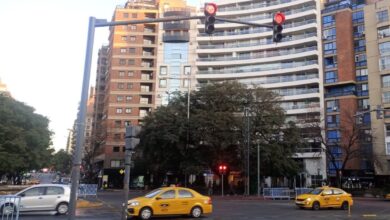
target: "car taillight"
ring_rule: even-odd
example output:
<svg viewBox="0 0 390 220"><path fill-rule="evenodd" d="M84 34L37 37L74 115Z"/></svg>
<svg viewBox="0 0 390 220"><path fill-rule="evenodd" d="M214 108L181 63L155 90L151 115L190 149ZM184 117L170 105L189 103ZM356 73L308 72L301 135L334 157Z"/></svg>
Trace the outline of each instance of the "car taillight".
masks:
<svg viewBox="0 0 390 220"><path fill-rule="evenodd" d="M210 197L208 200L205 200L205 203L211 205L212 203L212 201Z"/></svg>

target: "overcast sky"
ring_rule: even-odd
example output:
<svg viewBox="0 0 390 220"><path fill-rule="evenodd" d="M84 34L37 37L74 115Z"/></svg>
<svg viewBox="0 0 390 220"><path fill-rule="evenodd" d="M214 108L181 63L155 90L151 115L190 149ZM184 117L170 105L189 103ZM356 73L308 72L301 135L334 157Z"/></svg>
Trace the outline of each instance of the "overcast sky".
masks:
<svg viewBox="0 0 390 220"><path fill-rule="evenodd" d="M36 109L36 112L49 118L50 122L50 129L55 133L53 137L53 147L57 150L65 147L69 129L71 129L76 118L78 105L80 100L84 65L88 20L90 16L110 20L117 5L123 5L127 0L0 0L0 80L6 84L13 97ZM91 84L95 83L95 78L97 53L102 44L107 44L108 28L97 28L95 36L93 65L91 79ZM190 5L198 5L199 0L189 0Z"/></svg>

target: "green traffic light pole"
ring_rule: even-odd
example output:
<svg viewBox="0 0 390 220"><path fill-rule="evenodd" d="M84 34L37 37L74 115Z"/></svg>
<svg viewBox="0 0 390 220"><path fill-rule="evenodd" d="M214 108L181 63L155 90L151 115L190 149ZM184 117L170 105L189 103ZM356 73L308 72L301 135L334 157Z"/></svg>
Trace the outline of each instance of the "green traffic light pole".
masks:
<svg viewBox="0 0 390 220"><path fill-rule="evenodd" d="M84 130L85 130L86 110L88 96L88 92L90 80L90 76L94 38L95 30L96 27L104 27L124 25L166 22L199 19L204 19L206 16L191 16L185 17L171 16L166 18L148 19L142 20L124 21L108 22L104 19L97 19L94 17L90 17L89 21L85 61L84 66L84 71L80 104L77 120L77 128L76 144L72 164L71 189L68 220L74 220L75 218L77 191L79 186L81 159L81 157L85 139ZM227 22L243 24L253 26L265 27L272 28L272 25L259 24L251 22L247 22L234 20L215 17L216 20Z"/></svg>

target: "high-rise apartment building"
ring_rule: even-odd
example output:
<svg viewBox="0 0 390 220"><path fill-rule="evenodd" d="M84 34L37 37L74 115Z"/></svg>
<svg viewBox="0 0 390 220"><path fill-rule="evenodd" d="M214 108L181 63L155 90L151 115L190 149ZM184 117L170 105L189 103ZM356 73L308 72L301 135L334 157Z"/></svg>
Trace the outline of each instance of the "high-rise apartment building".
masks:
<svg viewBox="0 0 390 220"><path fill-rule="evenodd" d="M280 104L285 109L288 121L293 121L304 127L307 122L320 121L320 116L323 109L322 65L321 13L321 2L317 0L282 0L262 1L240 0L234 1L222 0L215 2L219 5L217 15L224 18L255 22L263 24L272 24L273 14L278 11L285 13L286 17L283 32L284 37L282 42L275 44L272 40L272 30L264 27L256 27L232 23L217 22L215 26L216 30L211 36L203 32L204 27L203 23L198 25L199 34L196 39L198 44L196 65L198 70L196 77L199 85L210 82L228 80L237 80L242 83L259 85L279 94L282 98ZM321 151L320 143L313 142L310 148L300 149L295 158L301 165L301 175L297 176L297 185L319 185L326 176L325 156Z"/></svg>
<svg viewBox="0 0 390 220"><path fill-rule="evenodd" d="M104 97L103 105L101 100L97 101L98 108L104 107L102 111L96 114L101 114L96 122L96 127L100 126L100 130L98 135L99 141L94 143L99 144L96 160L103 171L101 174L104 182L109 186L114 187L122 186L123 182L119 170L124 168L124 147L125 143L124 139L125 127L131 124L136 125L141 124L143 118L152 110L155 99L154 94L155 86L158 28L156 24L140 24L136 25L126 25L110 27L109 45L106 56L102 54L101 58L107 56L107 71L104 75L103 71L96 77L101 77L102 83L98 89L104 88L104 96L97 93L97 97ZM133 0L127 2L123 7L119 6L115 9L112 21L136 20L151 19L157 18L158 10L157 3L153 0Z"/></svg>
<svg viewBox="0 0 390 220"><path fill-rule="evenodd" d="M390 176L390 21L389 16L390 4L390 0L385 0L381 1L372 1L372 4L365 6L364 11L365 34L367 53L368 81L368 85L370 93L369 99L369 103L373 111L371 113L371 122L373 145L372 152L373 150L375 174L379 183L388 183ZM387 111L379 111L381 116L377 118L376 108L384 109Z"/></svg>

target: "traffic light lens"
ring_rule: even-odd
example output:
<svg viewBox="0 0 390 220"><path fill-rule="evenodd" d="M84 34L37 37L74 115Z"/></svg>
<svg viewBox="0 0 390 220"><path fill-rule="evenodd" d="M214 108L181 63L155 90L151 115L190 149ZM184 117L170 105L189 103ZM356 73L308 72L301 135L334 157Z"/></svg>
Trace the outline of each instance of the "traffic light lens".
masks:
<svg viewBox="0 0 390 220"><path fill-rule="evenodd" d="M284 23L285 19L285 15L282 13L276 13L274 17L274 21L278 24L280 24Z"/></svg>

